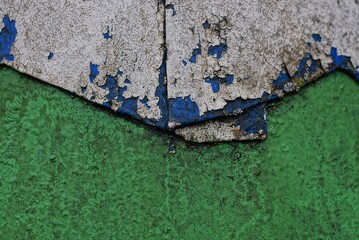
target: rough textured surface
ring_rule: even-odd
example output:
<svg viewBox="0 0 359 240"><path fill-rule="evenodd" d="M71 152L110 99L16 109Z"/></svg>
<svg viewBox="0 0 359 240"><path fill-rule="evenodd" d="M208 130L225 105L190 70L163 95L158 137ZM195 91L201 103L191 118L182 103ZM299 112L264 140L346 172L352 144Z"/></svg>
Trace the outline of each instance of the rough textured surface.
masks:
<svg viewBox="0 0 359 240"><path fill-rule="evenodd" d="M279 0L264 1L260 0L226 0L222 1L210 0L168 0L167 3L173 5L176 11L176 16L168 12L166 20L168 55L168 90L170 117L171 126L184 125L230 114L237 114L239 109L244 109L253 106L247 102L232 103L238 99L249 100L257 104L256 99L267 99L268 94L276 97L297 89L307 83L330 71L337 63L332 53L333 48L340 49L338 55L351 56L352 63L340 67L348 68L353 75L358 74L356 68L359 63L359 46L357 40L359 36L359 3L353 0L335 1L318 0L310 1L297 0L293 1ZM185 98L193 100L192 108L198 109L198 113L185 118L179 118L175 104ZM277 79L281 80L283 73L286 77L286 84L289 78L295 78L283 89L279 89L272 83ZM235 105L229 109L229 105Z"/></svg>
<svg viewBox="0 0 359 240"><path fill-rule="evenodd" d="M10 69L0 67L0 237L6 239L254 239L359 239L359 211L359 128L358 83L341 73L336 73L273 106L267 115L269 126L269 137L265 142L194 145L179 140L175 156L168 153L168 144L170 136L117 117L65 92L21 75Z"/></svg>
<svg viewBox="0 0 359 240"><path fill-rule="evenodd" d="M164 129L169 129L188 139L200 142L259 139L264 139L266 122L260 120L261 126L257 126L257 120L266 118L263 110L258 117L249 117L245 110L253 112L258 105L282 97L285 93L292 92L322 75L341 68L359 80L358 66L359 48L357 41L359 37L359 6L356 0L332 1L319 0L311 1L258 0L188 1L150 0L90 1L62 0L56 1L0 0L0 16L2 20L0 27L0 63L6 64L20 71L70 91L118 112ZM250 129L249 125L256 125L256 131ZM228 119L224 118L234 115L238 117Z"/></svg>
<svg viewBox="0 0 359 240"><path fill-rule="evenodd" d="M152 121L159 122L162 117L159 101L162 93L155 92L160 84L159 78L163 57L163 17L164 7L156 0L120 1L116 0L104 1L97 0L93 1L60 0L56 1L43 0L39 1L25 0L0 0L0 17L7 16L12 20L16 21L17 36L15 42L12 46L11 53L15 56L13 60L2 62L20 71L75 93L97 103L105 105L126 114Z"/></svg>

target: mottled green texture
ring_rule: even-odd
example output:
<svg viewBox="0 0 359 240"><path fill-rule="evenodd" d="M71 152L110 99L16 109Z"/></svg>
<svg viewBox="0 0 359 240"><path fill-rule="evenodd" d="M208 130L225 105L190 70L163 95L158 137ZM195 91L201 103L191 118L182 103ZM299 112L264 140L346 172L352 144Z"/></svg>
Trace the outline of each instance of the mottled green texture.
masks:
<svg viewBox="0 0 359 240"><path fill-rule="evenodd" d="M341 239L359 239L359 118L358 84L347 76L338 72L292 96L286 97L282 103L273 105L268 115L269 137L265 142L195 145L179 141L176 155L168 154L168 147L171 136L140 124L118 117L66 92L17 73L9 68L0 68L0 239Z"/></svg>

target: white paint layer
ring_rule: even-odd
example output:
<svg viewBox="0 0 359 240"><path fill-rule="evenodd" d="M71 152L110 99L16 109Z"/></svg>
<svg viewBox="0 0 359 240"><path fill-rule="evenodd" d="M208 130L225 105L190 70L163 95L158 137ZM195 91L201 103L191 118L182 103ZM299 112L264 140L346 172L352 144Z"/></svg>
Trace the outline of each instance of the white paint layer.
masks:
<svg viewBox="0 0 359 240"><path fill-rule="evenodd" d="M16 20L16 27L18 32L15 43L12 48L12 52L15 56L14 62L4 62L20 71L75 93L100 104L109 101L106 97L108 90L98 87L105 83L106 75L115 76L118 82L119 87L125 87L125 79L129 79L132 83L127 85L127 90L123 93L125 98L138 97L139 99L148 98L147 104L151 107L151 111L140 107L138 113L140 117L157 120L161 118L161 112L157 105L158 99L155 92L159 82L159 69L162 63L163 53L163 5L156 0L110 0L106 1L96 0L89 1L63 0L52 1L46 0L0 0L0 17L7 15L11 20ZM93 83L89 83L90 63L99 65L99 74ZM114 109L122 105L114 99ZM108 30L111 38L105 39L104 35ZM116 76L118 70L123 71L123 76ZM54 55L52 59L47 59L51 51ZM87 87L86 93L82 93L81 87ZM139 101L138 106L144 105Z"/></svg>
<svg viewBox="0 0 359 240"><path fill-rule="evenodd" d="M283 0L168 0L167 4L172 4L177 12L174 16L172 11L168 11L166 24L168 53L168 98L189 97L198 105L201 115L209 111L221 109L229 102L238 98L247 99L254 99L259 98L265 93L272 93L272 81L277 78L284 64L291 76L297 71L299 61L309 52L317 59L321 60L324 73L328 71L331 60L328 56L332 47L336 47L341 55L351 56L353 62L356 67L359 63L359 9L358 2L353 0L295 0L289 1ZM208 77L218 77L223 78L227 75L234 75L234 80L232 85L221 84L217 93L212 90L211 84L204 80ZM215 55L209 54L209 49L221 44L227 45L227 50L223 51L220 59ZM194 49L198 49L200 45L201 54L197 55L195 64L190 62ZM321 44L314 41L312 34L320 34L322 39ZM310 48L307 43L311 44Z"/></svg>

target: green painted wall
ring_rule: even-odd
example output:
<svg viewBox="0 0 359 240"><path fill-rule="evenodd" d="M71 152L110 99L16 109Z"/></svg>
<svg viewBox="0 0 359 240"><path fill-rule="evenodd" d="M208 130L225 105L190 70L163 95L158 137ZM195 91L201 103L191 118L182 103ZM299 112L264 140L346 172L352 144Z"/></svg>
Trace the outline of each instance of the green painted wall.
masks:
<svg viewBox="0 0 359 240"><path fill-rule="evenodd" d="M8 68L0 67L0 239L340 239L359 239L359 85L349 77L338 72L272 106L268 114L269 138L263 142L196 145L179 141L176 154L170 155L167 147L172 136L141 124L121 118L68 93L20 74Z"/></svg>

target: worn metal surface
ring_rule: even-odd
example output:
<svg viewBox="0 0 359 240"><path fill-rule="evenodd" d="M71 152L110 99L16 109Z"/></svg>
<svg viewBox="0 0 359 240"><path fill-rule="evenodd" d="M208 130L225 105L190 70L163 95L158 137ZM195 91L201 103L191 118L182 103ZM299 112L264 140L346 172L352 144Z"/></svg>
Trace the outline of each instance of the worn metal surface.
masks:
<svg viewBox="0 0 359 240"><path fill-rule="evenodd" d="M186 139L199 142L262 139L266 137L265 107L264 103L281 97L286 93L294 91L317 78L338 68L345 70L359 81L358 67L359 61L359 3L353 0L337 1L316 0L312 1L256 0L190 1L186 0L148 1L64 1L0 0L0 16L2 20L0 36L0 62L37 78L73 92L89 100L111 108L115 111L141 119L146 123L170 130Z"/></svg>

